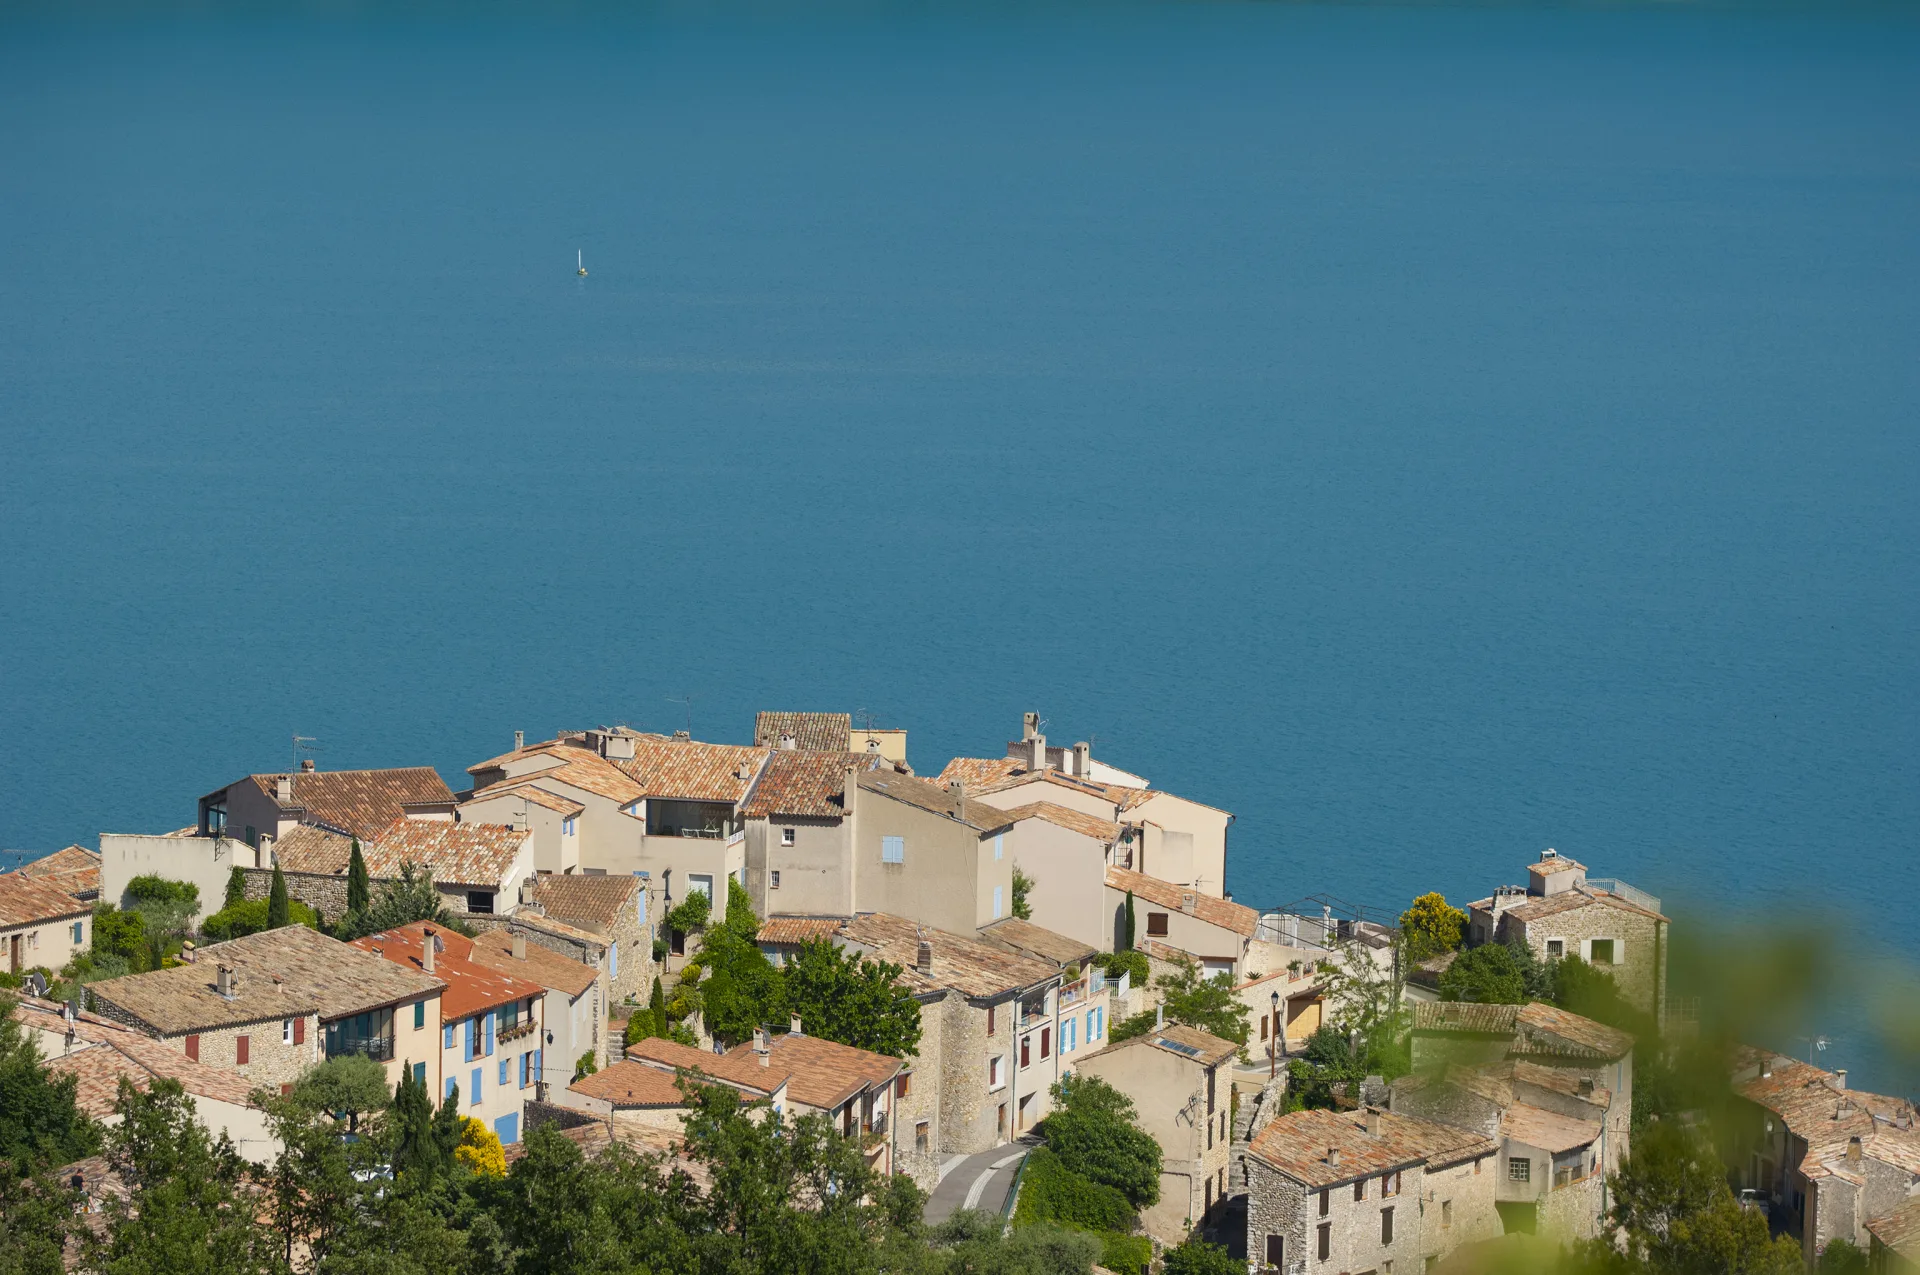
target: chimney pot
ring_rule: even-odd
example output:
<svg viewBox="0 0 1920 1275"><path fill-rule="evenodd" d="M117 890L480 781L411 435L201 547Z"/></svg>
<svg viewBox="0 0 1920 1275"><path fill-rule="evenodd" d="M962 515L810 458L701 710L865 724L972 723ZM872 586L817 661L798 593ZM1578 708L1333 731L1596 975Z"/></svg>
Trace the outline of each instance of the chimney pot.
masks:
<svg viewBox="0 0 1920 1275"><path fill-rule="evenodd" d="M789 1033L796 1036L803 1035L802 1022L801 1016L797 1013L792 1013L790 1016Z"/></svg>
<svg viewBox="0 0 1920 1275"><path fill-rule="evenodd" d="M1181 909L1184 914L1193 915L1197 908L1196 895L1192 892L1183 892L1181 898Z"/></svg>
<svg viewBox="0 0 1920 1275"><path fill-rule="evenodd" d="M284 994L285 988L285 978L274 974L272 981L276 994Z"/></svg>
<svg viewBox="0 0 1920 1275"><path fill-rule="evenodd" d="M527 941L525 932L517 926L510 929L512 957L523 962L527 959Z"/></svg>
<svg viewBox="0 0 1920 1275"><path fill-rule="evenodd" d="M1380 1113L1378 1109L1369 1107L1366 1111L1365 1118L1365 1126L1367 1134L1371 1137L1379 1137L1381 1133L1381 1124Z"/></svg>
<svg viewBox="0 0 1920 1275"><path fill-rule="evenodd" d="M931 942L923 939L918 942L916 957L916 969L924 976L932 976L933 952Z"/></svg>
<svg viewBox="0 0 1920 1275"><path fill-rule="evenodd" d="M1838 1090L1844 1091L1847 1087L1848 1074L1847 1069L1842 1068L1835 1071L1834 1076L1834 1087Z"/></svg>
<svg viewBox="0 0 1920 1275"><path fill-rule="evenodd" d="M1329 1166L1337 1168L1340 1163L1340 1153L1338 1147L1329 1147L1326 1156L1326 1162Z"/></svg>
<svg viewBox="0 0 1920 1275"><path fill-rule="evenodd" d="M281 775L276 778L275 788L276 798L281 803L292 802L292 775Z"/></svg>
<svg viewBox="0 0 1920 1275"><path fill-rule="evenodd" d="M1847 1162L1857 1164L1862 1160L1862 1138L1856 1135L1849 1138L1846 1154Z"/></svg>
<svg viewBox="0 0 1920 1275"><path fill-rule="evenodd" d="M301 771L308 773L315 772L316 766L314 759L310 758L302 759L301 766Z"/></svg>
<svg viewBox="0 0 1920 1275"><path fill-rule="evenodd" d="M1023 713L1023 741L1031 740L1038 731L1039 713L1031 711Z"/></svg>
<svg viewBox="0 0 1920 1275"><path fill-rule="evenodd" d="M514 731L514 750L517 752L523 750L525 745L523 729Z"/></svg>
<svg viewBox="0 0 1920 1275"><path fill-rule="evenodd" d="M782 733L778 741L778 748L782 751L797 751L797 738L790 733Z"/></svg>
<svg viewBox="0 0 1920 1275"><path fill-rule="evenodd" d="M1044 770L1047 766L1047 752L1046 739L1043 734L1035 733L1029 741L1030 753L1028 770L1036 772Z"/></svg>
<svg viewBox="0 0 1920 1275"><path fill-rule="evenodd" d="M432 974L435 969L434 959L435 955L436 937L435 931L430 927L425 927L422 932L422 950L421 967L425 973Z"/></svg>
<svg viewBox="0 0 1920 1275"><path fill-rule="evenodd" d="M1082 741L1074 744L1073 753L1072 773L1076 777L1083 778L1090 778L1090 742Z"/></svg>

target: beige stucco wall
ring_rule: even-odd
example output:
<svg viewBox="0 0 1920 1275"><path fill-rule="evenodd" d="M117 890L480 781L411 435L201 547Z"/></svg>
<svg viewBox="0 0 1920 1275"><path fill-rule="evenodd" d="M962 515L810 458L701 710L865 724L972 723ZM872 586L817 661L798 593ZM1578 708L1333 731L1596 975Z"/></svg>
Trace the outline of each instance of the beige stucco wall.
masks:
<svg viewBox="0 0 1920 1275"><path fill-rule="evenodd" d="M0 928L0 968L13 972L16 937L19 972L42 966L58 973L76 953L90 948L92 931L91 908L76 901L72 914ZM81 938L77 943L73 937L76 924L80 927Z"/></svg>
<svg viewBox="0 0 1920 1275"><path fill-rule="evenodd" d="M117 907L124 906L127 883L136 876L152 874L198 886L200 907L192 919L196 922L220 907L232 867L256 867L254 850L236 839L102 833L100 841L101 863L101 900Z"/></svg>
<svg viewBox="0 0 1920 1275"><path fill-rule="evenodd" d="M851 915L855 910L848 827L841 818L780 816L772 819L758 818L746 820L748 888L763 916L777 914L836 916ZM782 831L792 829L794 845L782 845ZM780 872L779 888L772 886L770 872Z"/></svg>
<svg viewBox="0 0 1920 1275"><path fill-rule="evenodd" d="M1112 947L1113 935L1104 915L1106 847L1103 842L1036 817L1020 821L1004 834L1005 855L1035 883L1028 897L1033 923L1104 950Z"/></svg>
<svg viewBox="0 0 1920 1275"><path fill-rule="evenodd" d="M1135 896L1136 927L1135 946L1143 949L1151 937L1202 958L1233 962L1232 975L1236 983L1244 977L1245 961L1249 938L1227 928L1215 925L1175 908L1165 907ZM1108 941L1116 947L1123 930L1126 891L1103 886L1107 916L1113 928ZM1165 936L1150 934L1149 916L1153 913L1166 913L1169 927Z"/></svg>
<svg viewBox="0 0 1920 1275"><path fill-rule="evenodd" d="M964 935L994 920L995 890L999 890L1000 916L1011 915L1011 856L993 860L991 841L969 825L866 790L859 791L852 820L854 895L858 912L888 912ZM882 863L883 837L900 836L905 839L904 862L897 864Z"/></svg>
<svg viewBox="0 0 1920 1275"><path fill-rule="evenodd" d="M1151 1045L1130 1043L1076 1061L1076 1073L1104 1079L1134 1102L1137 1124L1159 1144L1164 1158L1160 1201L1143 1212L1143 1222L1150 1233L1165 1242L1178 1244L1197 1225L1211 1201L1220 1198L1231 1146L1229 1073L1220 1067L1210 1068Z"/></svg>
<svg viewBox="0 0 1920 1275"><path fill-rule="evenodd" d="M523 1101L536 1096L531 1080L523 1089L520 1084L521 1056L544 1046L546 995L533 998L535 1030L508 1042L496 1039L494 1052L471 1061L465 1059L465 1018L453 1021L452 1047L445 1047L445 1022L442 1026L442 1047L437 1050L442 1081L432 1093L437 1104L444 1097L446 1081L453 1080L460 1086L460 1112L483 1122L490 1130L501 1116L521 1112ZM474 1069L481 1070L480 1101L475 1103L472 1082ZM498 1077L501 1061L508 1062L508 1079L503 1085ZM467 1016L482 1019L497 1011L489 1010L484 1014Z"/></svg>
<svg viewBox="0 0 1920 1275"><path fill-rule="evenodd" d="M1230 814L1169 793L1160 793L1125 813L1127 822L1148 825L1143 872L1181 884L1190 884L1213 895L1224 896L1227 832L1231 819Z"/></svg>

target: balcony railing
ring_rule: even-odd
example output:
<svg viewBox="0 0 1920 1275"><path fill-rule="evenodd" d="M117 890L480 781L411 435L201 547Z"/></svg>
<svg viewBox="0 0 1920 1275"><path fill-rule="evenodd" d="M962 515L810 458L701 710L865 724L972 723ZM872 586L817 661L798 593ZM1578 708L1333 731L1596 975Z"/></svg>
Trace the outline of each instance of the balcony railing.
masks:
<svg viewBox="0 0 1920 1275"><path fill-rule="evenodd" d="M394 1040L390 1037L370 1037L335 1041L329 1040L326 1052L328 1058L352 1054L359 1054L376 1061L390 1061L394 1056Z"/></svg>
<svg viewBox="0 0 1920 1275"><path fill-rule="evenodd" d="M880 1111L868 1118L863 1123L864 1133L883 1138L886 1134L888 1117L886 1111Z"/></svg>
<svg viewBox="0 0 1920 1275"><path fill-rule="evenodd" d="M535 1029L535 1021L531 1018L500 1028L496 1034L496 1041L503 1043L518 1039L532 1033Z"/></svg>
<svg viewBox="0 0 1920 1275"><path fill-rule="evenodd" d="M1089 995L1090 987L1088 980L1084 978L1062 987L1059 993L1059 1003L1063 1008L1077 1003Z"/></svg>

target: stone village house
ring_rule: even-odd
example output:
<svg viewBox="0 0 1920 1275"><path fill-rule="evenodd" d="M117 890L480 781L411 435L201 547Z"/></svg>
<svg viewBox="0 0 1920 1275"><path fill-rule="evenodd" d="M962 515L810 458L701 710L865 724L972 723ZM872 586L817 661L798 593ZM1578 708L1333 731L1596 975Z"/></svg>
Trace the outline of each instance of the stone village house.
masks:
<svg viewBox="0 0 1920 1275"><path fill-rule="evenodd" d="M0 875L0 968L16 975L38 966L57 971L92 943L92 907L66 891L21 870Z"/></svg>

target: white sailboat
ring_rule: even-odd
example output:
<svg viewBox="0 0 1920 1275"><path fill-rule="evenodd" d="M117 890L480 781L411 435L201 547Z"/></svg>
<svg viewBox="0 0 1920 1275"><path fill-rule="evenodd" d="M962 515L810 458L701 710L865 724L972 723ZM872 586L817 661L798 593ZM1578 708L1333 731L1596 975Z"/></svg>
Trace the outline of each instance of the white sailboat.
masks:
<svg viewBox="0 0 1920 1275"><path fill-rule="evenodd" d="M577 274L581 277L586 277L588 273L584 267L583 254L583 250L577 250Z"/></svg>

